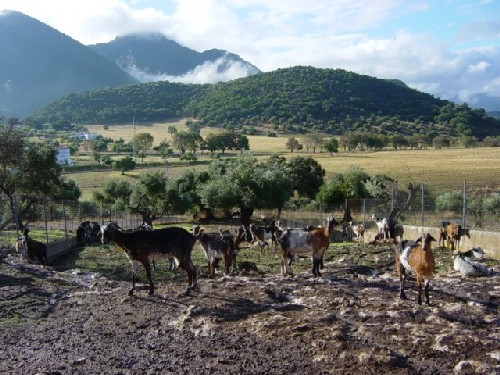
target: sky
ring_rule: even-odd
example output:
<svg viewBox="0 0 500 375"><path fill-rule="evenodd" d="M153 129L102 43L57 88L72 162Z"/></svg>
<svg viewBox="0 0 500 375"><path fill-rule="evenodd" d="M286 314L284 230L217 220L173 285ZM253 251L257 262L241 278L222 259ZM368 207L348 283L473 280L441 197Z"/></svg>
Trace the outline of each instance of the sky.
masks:
<svg viewBox="0 0 500 375"><path fill-rule="evenodd" d="M491 110L500 110L500 0L226 0L0 0L0 9L16 10L41 21L85 45L108 42L121 35L143 32L159 32L184 46L200 52L212 48L222 49L236 54L265 72L299 65L346 70L379 78L400 79L412 88L432 94L436 97ZM210 81L211 72L201 67L192 75L178 80L185 82L192 78L194 82ZM233 71L232 79L239 74Z"/></svg>

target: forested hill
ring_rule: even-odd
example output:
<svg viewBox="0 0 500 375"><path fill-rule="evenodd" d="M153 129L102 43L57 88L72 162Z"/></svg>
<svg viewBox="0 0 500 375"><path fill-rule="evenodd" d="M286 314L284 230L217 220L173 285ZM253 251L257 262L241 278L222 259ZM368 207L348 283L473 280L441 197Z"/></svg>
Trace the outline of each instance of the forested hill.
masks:
<svg viewBox="0 0 500 375"><path fill-rule="evenodd" d="M232 128L270 124L277 130L300 132L311 130L323 131L333 134L342 134L352 131L374 132L384 134L428 134L457 136L470 135L480 138L489 135L500 136L500 121L487 116L483 110L474 110L465 105L457 105L410 88L400 81L379 79L338 69L321 69L309 67L293 67L213 85L189 85L161 82L137 85L130 85L68 96L33 114L29 121L54 124L71 123L83 124L96 123L110 124L130 121L133 116L139 121L159 121L174 117L185 116L192 117L205 125Z"/></svg>

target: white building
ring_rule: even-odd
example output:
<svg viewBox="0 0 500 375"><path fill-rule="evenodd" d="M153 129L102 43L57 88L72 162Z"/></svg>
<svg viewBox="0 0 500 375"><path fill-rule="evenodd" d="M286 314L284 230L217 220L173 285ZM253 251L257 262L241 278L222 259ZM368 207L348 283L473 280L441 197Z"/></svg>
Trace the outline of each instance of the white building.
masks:
<svg viewBox="0 0 500 375"><path fill-rule="evenodd" d="M74 164L74 160L72 160L70 156L70 152L69 148L59 148L57 152L56 157L57 163L61 165L66 165L70 166Z"/></svg>
<svg viewBox="0 0 500 375"><path fill-rule="evenodd" d="M96 133L88 133L82 132L80 133L76 133L73 137L79 140L94 140L97 138L98 134Z"/></svg>

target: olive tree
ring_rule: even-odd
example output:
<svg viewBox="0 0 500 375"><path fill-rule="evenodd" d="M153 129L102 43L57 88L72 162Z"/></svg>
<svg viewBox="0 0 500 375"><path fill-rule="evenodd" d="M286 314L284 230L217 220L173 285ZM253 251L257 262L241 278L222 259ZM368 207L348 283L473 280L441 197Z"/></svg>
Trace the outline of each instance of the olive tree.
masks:
<svg viewBox="0 0 500 375"><path fill-rule="evenodd" d="M55 149L47 143L32 143L24 139L24 135L11 125L0 125L0 196L7 214L0 218L0 229L17 220L17 225L22 229L24 220L30 212L36 212L38 208L45 203L46 199L71 200L75 201L79 199L81 192L73 181L64 179L61 174L63 169L57 162Z"/></svg>
<svg viewBox="0 0 500 375"><path fill-rule="evenodd" d="M250 225L250 218L256 208L276 208L281 209L292 194L292 188L291 181L286 164L269 162L258 163L254 158L247 156L240 156L239 158L228 160L214 159L209 168L210 179L199 187L198 191L203 204L211 208L231 209L237 206L241 213L240 219L243 225Z"/></svg>

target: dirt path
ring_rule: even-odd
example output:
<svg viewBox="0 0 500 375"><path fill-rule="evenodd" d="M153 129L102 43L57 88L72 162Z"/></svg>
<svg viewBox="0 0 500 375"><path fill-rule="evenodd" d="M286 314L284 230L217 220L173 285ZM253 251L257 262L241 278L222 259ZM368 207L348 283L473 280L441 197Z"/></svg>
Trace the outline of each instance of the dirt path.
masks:
<svg viewBox="0 0 500 375"><path fill-rule="evenodd" d="M500 374L500 320L498 311L500 290L497 266L495 277L465 278L454 272L438 274L432 284L430 307L417 305L414 281L408 283L408 301L399 301L398 285L389 256L389 249L371 249L365 256L387 258L376 268L353 264L345 254L355 249L345 249L326 263L323 278L314 279L306 272L285 279L277 275L243 274L231 276L218 275L215 279L200 278L198 290L188 297L181 295L186 282L157 283L157 294L148 297L147 291L138 291L134 297L127 297L129 283L111 281L99 275L74 271L56 272L49 267L30 265L12 255L0 262L0 373L5 374L281 374Z"/></svg>

